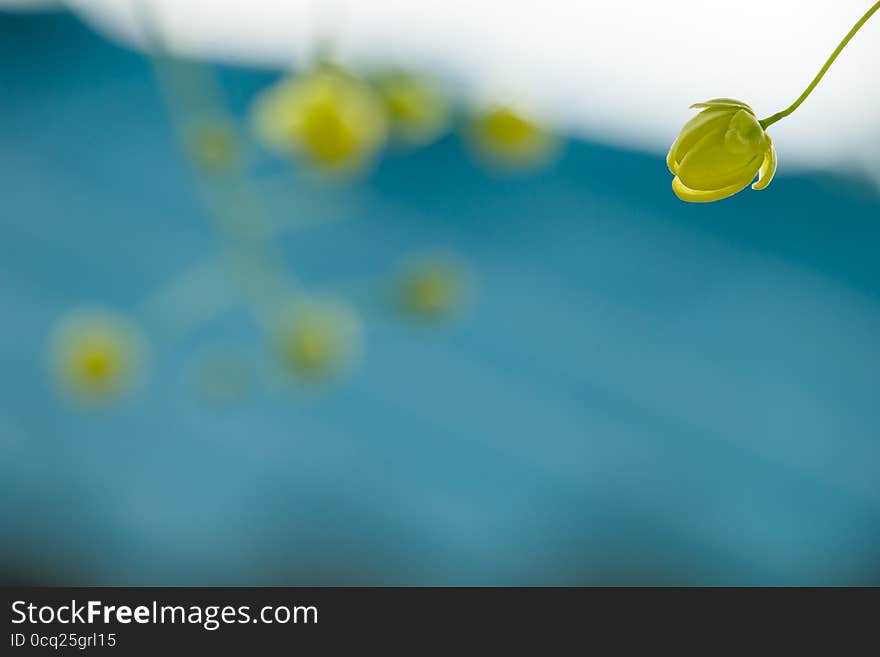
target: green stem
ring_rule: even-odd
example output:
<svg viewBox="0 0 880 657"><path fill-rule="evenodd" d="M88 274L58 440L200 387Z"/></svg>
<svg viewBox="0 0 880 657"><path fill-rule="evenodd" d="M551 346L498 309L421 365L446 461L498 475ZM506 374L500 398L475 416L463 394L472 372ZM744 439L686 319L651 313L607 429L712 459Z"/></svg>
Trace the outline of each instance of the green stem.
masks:
<svg viewBox="0 0 880 657"><path fill-rule="evenodd" d="M859 30L880 7L880 0L868 10L852 28L833 52L819 72L797 100L789 107L760 121L761 126L765 129L774 123L787 116L796 110L808 96L818 84L836 58L848 43Z"/></svg>

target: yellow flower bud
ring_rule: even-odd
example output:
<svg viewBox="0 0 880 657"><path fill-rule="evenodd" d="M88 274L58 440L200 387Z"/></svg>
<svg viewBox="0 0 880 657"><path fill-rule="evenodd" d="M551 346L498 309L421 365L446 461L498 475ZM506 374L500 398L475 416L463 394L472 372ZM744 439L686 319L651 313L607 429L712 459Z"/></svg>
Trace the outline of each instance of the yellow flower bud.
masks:
<svg viewBox="0 0 880 657"><path fill-rule="evenodd" d="M143 358L144 342L138 329L127 319L112 312L103 310L78 310L63 318L54 329L50 339L49 363L55 384L73 400L87 404L94 404L112 401L128 390L134 382Z"/></svg>
<svg viewBox="0 0 880 657"><path fill-rule="evenodd" d="M715 99L691 106L703 111L686 123L667 154L667 165L674 178L672 184L673 191L680 199L690 202L708 202L723 199L742 190L758 176L752 188L758 190L765 188L773 178L777 164L776 153L770 137L764 130L750 106L740 101L731 99Z"/></svg>
<svg viewBox="0 0 880 657"><path fill-rule="evenodd" d="M318 70L293 79L284 80L264 93L256 102L254 117L257 133L266 144L285 152L301 156L310 164L325 173L343 173L358 170L368 163L385 142L387 131L385 112L381 102L365 83L343 71L330 67L323 67Z"/></svg>

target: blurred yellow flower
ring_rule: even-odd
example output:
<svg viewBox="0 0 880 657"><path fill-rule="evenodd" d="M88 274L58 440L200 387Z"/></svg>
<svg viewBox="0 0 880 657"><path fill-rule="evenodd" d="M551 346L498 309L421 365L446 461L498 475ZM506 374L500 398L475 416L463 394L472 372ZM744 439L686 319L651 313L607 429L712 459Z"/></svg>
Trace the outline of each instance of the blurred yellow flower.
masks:
<svg viewBox="0 0 880 657"><path fill-rule="evenodd" d="M556 152L558 144L557 138L539 124L525 114L513 108L504 106L496 106L479 113L472 119L468 131L468 136L477 155L491 165L509 169L530 169L547 163Z"/></svg>
<svg viewBox="0 0 880 657"><path fill-rule="evenodd" d="M427 78L404 72L395 71L378 76L375 80L375 85L385 104L393 135L400 142L413 146L425 145L439 138L447 129L451 118L451 109L447 98L440 86Z"/></svg>
<svg viewBox="0 0 880 657"><path fill-rule="evenodd" d="M353 309L344 303L328 300L295 301L279 315L274 326L273 337L276 352L286 370L302 379L314 381L323 380L341 372L359 354L361 329L359 318Z"/></svg>
<svg viewBox="0 0 880 657"><path fill-rule="evenodd" d="M415 318L429 320L437 320L446 319L456 314L467 302L470 290L467 274L464 267L453 258L445 255L432 254L416 257L405 265L398 277L397 292L399 307L406 314Z"/></svg>
<svg viewBox="0 0 880 657"><path fill-rule="evenodd" d="M260 138L268 145L284 152L300 156L317 169L325 173L345 173L359 170L371 161L385 142L387 134L387 122L381 99L361 80L341 70L325 66L301 76L284 80L265 92L257 99L254 110L255 128Z"/></svg>
<svg viewBox="0 0 880 657"><path fill-rule="evenodd" d="M49 347L50 370L55 384L72 399L88 404L106 402L116 399L129 390L135 382L144 358L144 341L137 327L124 317L111 311L99 309L84 309L73 312L61 319L52 331Z"/></svg>
<svg viewBox="0 0 880 657"><path fill-rule="evenodd" d="M692 202L708 202L726 198L744 189L758 175L758 180L751 187L757 190L764 189L772 180L777 164L777 156L770 137L764 130L750 107L741 101L730 99L715 99L691 106L703 110L684 126L667 154L667 165L674 178L672 184L673 191L682 200Z"/></svg>

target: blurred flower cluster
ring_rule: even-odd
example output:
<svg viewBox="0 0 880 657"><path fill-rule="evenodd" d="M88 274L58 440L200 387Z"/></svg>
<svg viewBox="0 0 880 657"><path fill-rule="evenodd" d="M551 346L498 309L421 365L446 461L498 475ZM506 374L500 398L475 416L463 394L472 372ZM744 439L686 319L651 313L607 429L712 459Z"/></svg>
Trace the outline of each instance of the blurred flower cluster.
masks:
<svg viewBox="0 0 880 657"><path fill-rule="evenodd" d="M374 162L381 149L388 143L412 148L430 144L448 132L456 122L453 102L438 82L427 77L394 69L362 78L336 65L323 63L297 76L286 78L264 92L255 103L253 118L256 133L268 147L301 159L306 165L324 173L348 173L362 171ZM535 169L551 161L559 140L525 111L512 105L498 103L467 110L462 120L462 133L475 157L482 163L497 170Z"/></svg>
<svg viewBox="0 0 880 657"><path fill-rule="evenodd" d="M302 289L276 253L268 200L249 169L246 152L254 150L274 154L308 180L331 179L345 186L365 176L388 148L408 150L425 147L455 131L464 139L475 162L497 173L534 171L551 162L560 145L557 137L526 112L512 104L492 103L475 107L456 101L435 78L395 69L362 76L325 60L307 70L286 76L257 95L245 120L235 120L218 95L190 89L212 88L212 84L182 85L181 64L159 52L155 57L157 78L167 97L176 130L225 251L226 272L262 332L269 361L289 379L310 387L321 387L353 368L363 350L363 310L350 300ZM146 345L159 340L143 327L154 324L156 308L190 318L183 332L211 318L213 310L201 292L184 292L194 284L181 275L159 293L160 299L127 316L105 309L78 308L61 318L50 336L49 363L54 381L67 398L90 406L119 399L143 377L148 352ZM433 248L408 256L386 280L372 282L384 292L369 298L394 311L394 316L424 324L438 324L461 315L473 297L473 278L464 259L452 253ZM207 349L192 359L191 371L198 390L213 401L228 402L241 398L255 379L255 358L231 346ZM198 73L210 82L210 71L205 67Z"/></svg>

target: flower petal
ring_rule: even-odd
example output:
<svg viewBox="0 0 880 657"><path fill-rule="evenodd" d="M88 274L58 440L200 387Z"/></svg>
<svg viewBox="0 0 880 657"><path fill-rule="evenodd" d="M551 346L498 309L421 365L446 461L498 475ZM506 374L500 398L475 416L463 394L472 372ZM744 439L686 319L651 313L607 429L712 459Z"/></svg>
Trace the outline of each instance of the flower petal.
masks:
<svg viewBox="0 0 880 657"><path fill-rule="evenodd" d="M709 190L718 189L738 184L745 186L754 179L762 163L764 153L750 154L738 154L729 152L725 147L722 133L717 131L708 134L690 149L678 164L678 175L687 187L697 190Z"/></svg>
<svg viewBox="0 0 880 657"><path fill-rule="evenodd" d="M683 201L699 203L716 201L736 194L747 186L749 181L742 184L737 183L726 187L715 190L708 190L704 191L691 189L683 184L677 176L672 180L672 188L677 197Z"/></svg>
<svg viewBox="0 0 880 657"><path fill-rule="evenodd" d="M739 100L727 98L717 98L702 102L693 104L692 103L691 108L708 108L712 109L716 108L737 109L743 109L753 114L755 113L749 105Z"/></svg>
<svg viewBox="0 0 880 657"><path fill-rule="evenodd" d="M765 135L768 141L769 147L766 153L761 167L759 171L759 176L757 181L752 185L752 189L757 190L761 190L767 187L773 179L777 166L777 155L769 135Z"/></svg>
<svg viewBox="0 0 880 657"><path fill-rule="evenodd" d="M724 146L729 152L744 155L749 154L753 155L765 152L767 143L765 133L754 115L744 110L737 110L730 120L729 128L724 137Z"/></svg>
<svg viewBox="0 0 880 657"><path fill-rule="evenodd" d="M677 175L677 164L674 157L675 142L669 150L666 159L666 163L669 170L673 175Z"/></svg>
<svg viewBox="0 0 880 657"><path fill-rule="evenodd" d="M682 128L677 138L671 147L667 159L667 164L674 175L678 172L670 166L670 161L678 165L689 150L709 132L715 130L726 129L729 122L730 109L715 109L713 110L705 110L690 119Z"/></svg>

